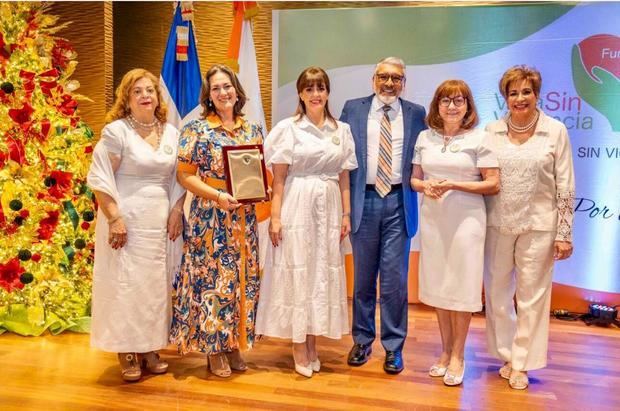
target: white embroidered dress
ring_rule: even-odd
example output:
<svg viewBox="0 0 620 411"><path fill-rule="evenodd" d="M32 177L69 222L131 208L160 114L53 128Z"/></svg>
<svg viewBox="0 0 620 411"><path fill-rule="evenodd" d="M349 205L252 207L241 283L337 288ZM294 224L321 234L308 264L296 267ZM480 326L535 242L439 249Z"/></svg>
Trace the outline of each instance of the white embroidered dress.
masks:
<svg viewBox="0 0 620 411"><path fill-rule="evenodd" d="M185 191L176 181L176 169L178 130L166 123L159 148L155 149L141 138L125 120L117 120L107 125L102 131L102 137L95 149L92 163L88 176L88 184L93 189L110 195L117 203L127 230L127 244L116 251L110 247L108 241L109 232L107 220L100 208L97 217L93 285L91 339L91 346L110 352L146 352L165 348L168 344L171 309L171 274L180 260L182 238L172 243L167 238L167 221L170 210ZM113 172L108 153L121 157L120 167Z"/></svg>
<svg viewBox="0 0 620 411"><path fill-rule="evenodd" d="M504 118L488 124L486 129L492 136L491 143L492 149L497 155L499 163L501 188L499 195L487 197L488 226L496 227L504 234L520 234L530 231L556 231L556 241L572 241L572 230L574 210L575 188L571 145L566 128L563 124L539 110L540 115L534 134L524 144L516 145L509 141L507 124Z"/></svg>
<svg viewBox="0 0 620 411"><path fill-rule="evenodd" d="M340 237L342 218L341 195L338 182L338 174L344 170L351 170L357 167L353 137L347 124L338 121L336 126L327 120L323 129L319 129L304 116L297 123L290 117L277 124L269 134L264 144L267 164L289 164L288 174L285 183L281 209L282 241L274 250L272 265L264 268L261 284L256 326L256 334L291 339L296 343L304 342L307 335L320 335L332 338L339 338L349 330L344 257L341 251Z"/></svg>
<svg viewBox="0 0 620 411"><path fill-rule="evenodd" d="M476 312L482 309L481 297L483 276L484 248L486 229L486 210L483 195L453 190L448 190L439 200L423 196L420 213L420 235L421 247L419 281L419 298L425 304L443 309L467 312ZM443 152L445 138L431 128L420 133L417 140L413 163L422 166L425 180L482 181L479 168L496 168L498 164L495 154L488 148L488 135L482 130L475 129L454 137Z"/></svg>

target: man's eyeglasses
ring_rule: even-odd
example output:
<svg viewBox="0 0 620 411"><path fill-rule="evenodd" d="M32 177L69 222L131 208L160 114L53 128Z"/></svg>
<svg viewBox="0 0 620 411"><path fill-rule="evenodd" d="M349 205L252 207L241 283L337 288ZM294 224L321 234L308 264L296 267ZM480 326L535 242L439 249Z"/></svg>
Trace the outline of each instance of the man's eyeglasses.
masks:
<svg viewBox="0 0 620 411"><path fill-rule="evenodd" d="M386 83L391 79L394 84L401 84L404 80L404 76L399 75L395 74L390 74L380 73L375 75L376 79L381 83Z"/></svg>
<svg viewBox="0 0 620 411"><path fill-rule="evenodd" d="M450 102L454 104L454 106L459 107L463 106L466 102L467 101L465 97L461 96L451 97L444 97L439 100L439 105L443 107L447 107L450 106Z"/></svg>

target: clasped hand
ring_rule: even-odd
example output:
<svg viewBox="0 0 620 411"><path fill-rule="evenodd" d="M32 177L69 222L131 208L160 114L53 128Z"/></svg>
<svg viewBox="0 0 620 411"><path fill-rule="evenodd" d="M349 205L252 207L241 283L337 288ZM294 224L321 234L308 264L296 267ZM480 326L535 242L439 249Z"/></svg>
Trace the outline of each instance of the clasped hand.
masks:
<svg viewBox="0 0 620 411"><path fill-rule="evenodd" d="M424 182L424 195L434 199L440 199L444 193L452 188L452 183L447 180L436 180L430 179L425 181Z"/></svg>

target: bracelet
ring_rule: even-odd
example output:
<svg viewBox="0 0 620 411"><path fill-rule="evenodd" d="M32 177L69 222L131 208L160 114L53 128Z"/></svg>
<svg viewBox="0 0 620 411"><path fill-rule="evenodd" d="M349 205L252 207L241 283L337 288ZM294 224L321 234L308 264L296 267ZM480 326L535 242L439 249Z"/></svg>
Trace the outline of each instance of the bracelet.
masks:
<svg viewBox="0 0 620 411"><path fill-rule="evenodd" d="M219 206L219 200L222 192L220 191L219 190L216 198L216 202Z"/></svg>
<svg viewBox="0 0 620 411"><path fill-rule="evenodd" d="M351 213L350 215L350 212L346 212L348 213L344 213L343 212L342 217L350 217Z"/></svg>
<svg viewBox="0 0 620 411"><path fill-rule="evenodd" d="M183 210L182 209L178 209L174 208L173 207L172 212L182 214L183 212Z"/></svg>
<svg viewBox="0 0 620 411"><path fill-rule="evenodd" d="M119 215L113 218L108 220L108 224L111 224L122 218L123 217Z"/></svg>

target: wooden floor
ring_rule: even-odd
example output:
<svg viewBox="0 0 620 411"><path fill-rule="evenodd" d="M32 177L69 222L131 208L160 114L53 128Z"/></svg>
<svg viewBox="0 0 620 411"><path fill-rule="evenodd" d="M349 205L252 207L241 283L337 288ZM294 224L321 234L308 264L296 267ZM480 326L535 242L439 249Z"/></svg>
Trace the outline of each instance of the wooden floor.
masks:
<svg viewBox="0 0 620 411"><path fill-rule="evenodd" d="M620 410L620 331L615 328L588 327L584 324L552 320L548 368L530 373L531 385L527 391L514 391L497 374L500 363L486 353L483 316L474 316L467 346L466 359L467 369L465 381L461 387L445 387L441 380L427 377L427 371L440 351L438 329L433 311L421 306L411 305L409 311L409 334L404 351L405 371L397 376L386 375L382 370L383 350L377 341L371 360L363 367L351 368L345 362L351 343L350 335L339 341L319 339L319 351L323 366L319 374L309 380L294 373L290 344L284 340L264 339L246 356L250 369L224 380L208 373L203 355L190 355L180 359L172 348L162 353L170 364L169 373L159 376L148 376L138 383L124 383L120 378L115 355L90 349L88 335L68 333L60 335L29 338L6 334L0 336L0 410L75 410L124 409L128 410L315 409L379 410L383 409L422 410L578 410Z"/></svg>

